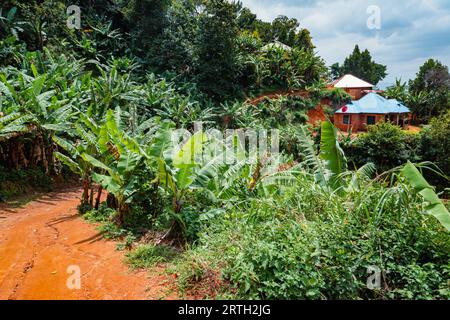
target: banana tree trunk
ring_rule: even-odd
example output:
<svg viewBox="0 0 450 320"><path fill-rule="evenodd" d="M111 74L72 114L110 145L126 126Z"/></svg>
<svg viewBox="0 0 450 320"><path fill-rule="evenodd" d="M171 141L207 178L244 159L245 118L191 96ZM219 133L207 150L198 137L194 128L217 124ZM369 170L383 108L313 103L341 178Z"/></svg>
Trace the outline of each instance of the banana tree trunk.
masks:
<svg viewBox="0 0 450 320"><path fill-rule="evenodd" d="M129 207L127 203L124 202L124 199L117 199L118 205L117 211L118 215L118 221L119 225L123 225L125 216L128 212L129 211Z"/></svg>
<svg viewBox="0 0 450 320"><path fill-rule="evenodd" d="M83 179L83 191L82 200L82 204L85 205L89 203L89 185L90 185L89 181L89 177L87 176L86 175Z"/></svg>
<svg viewBox="0 0 450 320"><path fill-rule="evenodd" d="M92 208L94 204L94 187L93 185L90 189L89 204Z"/></svg>
<svg viewBox="0 0 450 320"><path fill-rule="evenodd" d="M94 208L97 210L98 210L101 199L102 191L103 191L103 187L101 186L99 186L96 199Z"/></svg>

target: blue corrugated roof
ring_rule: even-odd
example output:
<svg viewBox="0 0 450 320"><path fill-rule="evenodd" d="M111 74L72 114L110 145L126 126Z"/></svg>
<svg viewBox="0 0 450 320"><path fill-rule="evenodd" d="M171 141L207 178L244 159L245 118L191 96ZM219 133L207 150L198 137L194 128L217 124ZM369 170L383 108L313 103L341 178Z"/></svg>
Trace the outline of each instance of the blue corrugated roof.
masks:
<svg viewBox="0 0 450 320"><path fill-rule="evenodd" d="M336 113L341 114L356 114L360 113L375 114L404 113L409 113L411 112L408 107L407 107L400 102L394 99L387 99L375 93L370 93L365 96L359 100L353 101L345 106L339 109ZM345 113L342 109L346 108Z"/></svg>

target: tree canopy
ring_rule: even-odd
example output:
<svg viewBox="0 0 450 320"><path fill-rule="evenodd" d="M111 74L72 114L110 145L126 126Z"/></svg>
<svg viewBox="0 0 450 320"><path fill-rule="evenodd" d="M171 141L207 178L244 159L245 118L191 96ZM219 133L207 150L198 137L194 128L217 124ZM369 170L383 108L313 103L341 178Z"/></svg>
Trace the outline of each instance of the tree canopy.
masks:
<svg viewBox="0 0 450 320"><path fill-rule="evenodd" d="M336 63L331 66L331 74L334 79L338 78L346 74L351 74L364 80L374 85L376 85L387 76L387 66L379 64L373 61L372 57L370 53L366 48L362 53L358 45L356 45L352 53L347 57L342 65Z"/></svg>

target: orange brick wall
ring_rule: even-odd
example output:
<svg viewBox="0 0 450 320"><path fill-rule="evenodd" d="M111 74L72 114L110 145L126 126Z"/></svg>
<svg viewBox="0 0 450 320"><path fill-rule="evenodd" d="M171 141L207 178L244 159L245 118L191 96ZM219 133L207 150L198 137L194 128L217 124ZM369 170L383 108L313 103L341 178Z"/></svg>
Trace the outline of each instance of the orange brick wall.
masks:
<svg viewBox="0 0 450 320"><path fill-rule="evenodd" d="M375 116L375 122L377 123L381 121L385 120L385 115L381 114L348 114L351 118L351 124L344 124L343 119L344 121L344 114L334 114L334 125L341 130L346 131L350 131L350 129L355 132L358 131L365 131L367 128L367 116Z"/></svg>

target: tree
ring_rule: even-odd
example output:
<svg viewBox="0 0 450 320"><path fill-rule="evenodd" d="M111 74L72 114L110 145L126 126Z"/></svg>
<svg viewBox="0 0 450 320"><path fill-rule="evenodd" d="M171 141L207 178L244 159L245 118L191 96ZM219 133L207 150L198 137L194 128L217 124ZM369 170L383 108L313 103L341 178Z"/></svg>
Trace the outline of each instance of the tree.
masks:
<svg viewBox="0 0 450 320"><path fill-rule="evenodd" d="M27 45L28 49L35 50L41 50L44 48L44 44L50 39L54 39L60 36L65 37L67 29L63 22L66 14L64 1L40 0L42 1L33 0L29 1L11 1L13 5L17 6L19 19L26 22L26 26L24 31L20 33L20 37Z"/></svg>
<svg viewBox="0 0 450 320"><path fill-rule="evenodd" d="M166 13L170 3L170 0L131 0L123 10L126 18L130 26L132 26L131 30L131 34L133 41L133 49L139 56L144 57L148 56L153 46L155 38L161 35L162 32L166 26L167 22Z"/></svg>
<svg viewBox="0 0 450 320"><path fill-rule="evenodd" d="M198 59L196 64L198 84L201 89L213 98L218 98L228 96L233 94L235 90L236 68L236 39L238 35L237 20L237 5L224 0L210 0L205 3L204 9L200 16L197 40Z"/></svg>
<svg viewBox="0 0 450 320"><path fill-rule="evenodd" d="M273 20L272 25L272 39L280 42L285 44L289 46L294 46L297 34L296 33L297 28L299 27L299 23L297 19L293 18L289 18L285 16L279 16Z"/></svg>
<svg viewBox="0 0 450 320"><path fill-rule="evenodd" d="M360 46L356 45L351 55L345 59L344 63L341 67L338 63L331 66L331 72L333 76L337 78L346 74L351 74L375 85L380 81L386 77L387 66L379 64L372 60L372 57L370 53L367 49L361 52L359 47Z"/></svg>
<svg viewBox="0 0 450 320"><path fill-rule="evenodd" d="M185 75L190 75L193 71L195 56L195 49L196 31L198 24L198 15L196 11L196 6L195 1L190 0L186 1L175 0L167 11L167 25L160 36L156 41L156 51L152 59L152 63L161 71L172 71L178 74Z"/></svg>
<svg viewBox="0 0 450 320"><path fill-rule="evenodd" d="M435 118L431 119L429 126L426 126L420 135L420 153L423 160L431 161L439 167L441 171L447 174L450 172L450 158L447 151L450 149L450 110L447 113ZM431 174L431 177L434 184L444 188L448 186L448 181L435 174Z"/></svg>
<svg viewBox="0 0 450 320"><path fill-rule="evenodd" d="M426 101L421 98L421 112L418 114L422 120L428 120L434 116L445 113L446 111L450 109L450 99L449 95L450 87L450 74L447 66L436 60L429 59L421 66L414 80L411 80L409 84L410 88L410 95L416 97L420 96L427 97Z"/></svg>
<svg viewBox="0 0 450 320"><path fill-rule="evenodd" d="M315 48L314 44L313 44L311 35L309 30L307 29L301 29L297 34L295 38L294 46L309 51L313 51Z"/></svg>
<svg viewBox="0 0 450 320"><path fill-rule="evenodd" d="M429 91L433 90L450 89L450 76L448 67L443 64L437 60L429 59L421 66L414 80L410 81L410 88L412 92Z"/></svg>
<svg viewBox="0 0 450 320"><path fill-rule="evenodd" d="M341 68L339 64L340 63L334 63L334 64L330 66L330 74L331 80L335 80L341 77Z"/></svg>
<svg viewBox="0 0 450 320"><path fill-rule="evenodd" d="M405 103L408 99L408 95L407 84L406 82L402 82L401 79L396 79L395 85L388 87L384 93L385 96L392 99L396 99L397 100Z"/></svg>
<svg viewBox="0 0 450 320"><path fill-rule="evenodd" d="M256 14L252 13L250 9L246 8L244 8L240 10L238 17L238 25L241 30L253 30L255 21L257 20L257 18Z"/></svg>

